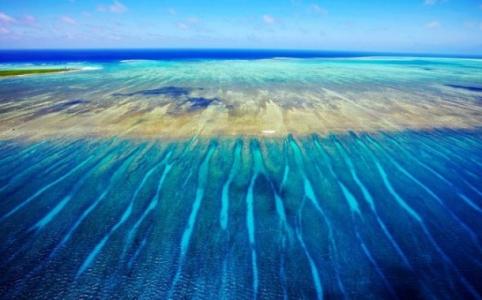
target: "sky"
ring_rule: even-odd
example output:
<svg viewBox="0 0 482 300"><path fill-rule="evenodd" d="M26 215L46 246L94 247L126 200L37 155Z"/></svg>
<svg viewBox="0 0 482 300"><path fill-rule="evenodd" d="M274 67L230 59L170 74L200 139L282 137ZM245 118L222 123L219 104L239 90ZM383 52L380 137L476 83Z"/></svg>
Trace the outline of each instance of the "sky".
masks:
<svg viewBox="0 0 482 300"><path fill-rule="evenodd" d="M0 48L185 48L256 48L279 49L308 49L327 50L430 53L482 54L482 0L334 0L330 1L288 0L82 0L0 0Z"/></svg>

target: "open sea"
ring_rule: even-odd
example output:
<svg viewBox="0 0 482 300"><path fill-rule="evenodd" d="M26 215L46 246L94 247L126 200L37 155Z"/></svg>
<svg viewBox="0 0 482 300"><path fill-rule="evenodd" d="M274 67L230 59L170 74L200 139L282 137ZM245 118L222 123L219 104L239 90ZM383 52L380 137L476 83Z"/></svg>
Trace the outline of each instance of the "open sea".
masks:
<svg viewBox="0 0 482 300"><path fill-rule="evenodd" d="M1 50L0 70L15 69L65 68L65 72L0 78L0 299L482 299L482 58L473 57L442 57L370 53L252 50Z"/></svg>

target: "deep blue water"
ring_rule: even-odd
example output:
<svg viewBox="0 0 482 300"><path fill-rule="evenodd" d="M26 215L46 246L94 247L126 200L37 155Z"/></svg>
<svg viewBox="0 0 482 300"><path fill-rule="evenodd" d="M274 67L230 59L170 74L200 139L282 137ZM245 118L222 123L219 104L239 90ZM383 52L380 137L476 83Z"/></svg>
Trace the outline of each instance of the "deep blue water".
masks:
<svg viewBox="0 0 482 300"><path fill-rule="evenodd" d="M193 59L264 59L281 57L300 58L343 58L356 57L379 56L395 56L401 54L391 53L368 52L327 51L309 50L281 50L259 49L255 50L243 49L123 49L101 50L94 49L72 50L58 49L60 50L0 50L0 62L61 62L84 61L109 61L135 59L164 60ZM481 58L481 56L467 55L445 55L423 54L405 54L401 56L440 57Z"/></svg>

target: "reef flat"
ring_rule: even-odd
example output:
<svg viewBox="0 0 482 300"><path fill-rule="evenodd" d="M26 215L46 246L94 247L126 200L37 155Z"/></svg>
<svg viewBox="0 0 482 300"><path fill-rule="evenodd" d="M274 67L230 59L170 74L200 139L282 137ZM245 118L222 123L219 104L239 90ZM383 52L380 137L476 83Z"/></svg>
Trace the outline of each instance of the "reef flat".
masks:
<svg viewBox="0 0 482 300"><path fill-rule="evenodd" d="M83 70L55 76L6 77L0 81L0 285L0 298L9 299L93 298L170 299L480 299L482 266L482 61L476 59L388 57L355 58L265 59L254 60L220 59L89 61L64 63L69 67Z"/></svg>
<svg viewBox="0 0 482 300"><path fill-rule="evenodd" d="M333 59L279 59L245 60L125 61L85 63L65 66L85 70L63 74L61 78L39 76L2 79L0 106L0 139L25 138L39 139L49 137L107 137L114 136L152 138L174 138L187 139L195 135L207 137L228 136L269 136L284 137L290 134L301 135L355 132L399 131L407 129L424 130L435 128L472 129L482 126L481 91L482 83L479 75L482 70L482 60L429 58L367 58Z"/></svg>

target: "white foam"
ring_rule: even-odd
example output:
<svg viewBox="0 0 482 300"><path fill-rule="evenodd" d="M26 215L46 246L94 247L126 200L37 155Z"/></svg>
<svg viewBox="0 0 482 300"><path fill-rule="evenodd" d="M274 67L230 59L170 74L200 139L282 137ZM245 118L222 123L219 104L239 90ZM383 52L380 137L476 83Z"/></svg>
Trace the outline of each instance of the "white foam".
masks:
<svg viewBox="0 0 482 300"><path fill-rule="evenodd" d="M140 59L125 59L127 60L122 60L119 62L124 63L132 63L147 62L148 62L152 60Z"/></svg>
<svg viewBox="0 0 482 300"><path fill-rule="evenodd" d="M83 67L80 67L79 70L84 71L88 71L99 70L103 69L101 67L87 66Z"/></svg>

